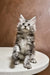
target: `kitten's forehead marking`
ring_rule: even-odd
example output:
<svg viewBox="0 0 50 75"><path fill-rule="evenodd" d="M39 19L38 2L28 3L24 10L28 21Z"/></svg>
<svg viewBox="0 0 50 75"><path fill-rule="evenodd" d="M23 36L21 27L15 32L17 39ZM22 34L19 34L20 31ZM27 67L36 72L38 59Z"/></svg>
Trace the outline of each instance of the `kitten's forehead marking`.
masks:
<svg viewBox="0 0 50 75"><path fill-rule="evenodd" d="M28 19L26 23L25 21L25 25L31 24L30 23Z"/></svg>

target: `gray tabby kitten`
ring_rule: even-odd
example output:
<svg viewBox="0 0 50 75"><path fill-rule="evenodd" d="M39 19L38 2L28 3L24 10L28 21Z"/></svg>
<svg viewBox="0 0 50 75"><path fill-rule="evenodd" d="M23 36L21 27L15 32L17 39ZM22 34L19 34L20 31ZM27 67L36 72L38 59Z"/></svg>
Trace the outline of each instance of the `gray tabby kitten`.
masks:
<svg viewBox="0 0 50 75"><path fill-rule="evenodd" d="M36 30L36 24L35 26L36 21L36 17L31 18L33 19L27 20L26 20L21 14L19 19L20 21L17 26L17 35L15 45L13 49L12 58L13 60L14 58L14 65L16 65L20 63L22 60L23 62L24 67L30 69L31 67L31 66L30 62L35 63L36 63L36 60L34 58L35 46L34 47L35 42L35 38L34 33Z"/></svg>

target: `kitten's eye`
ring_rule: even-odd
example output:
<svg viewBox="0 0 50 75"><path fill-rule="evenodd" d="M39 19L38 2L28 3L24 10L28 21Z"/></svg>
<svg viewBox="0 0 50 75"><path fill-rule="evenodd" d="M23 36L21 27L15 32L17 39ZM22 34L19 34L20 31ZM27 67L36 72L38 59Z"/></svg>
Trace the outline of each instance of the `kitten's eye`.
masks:
<svg viewBox="0 0 50 75"><path fill-rule="evenodd" d="M30 24L27 25L30 26Z"/></svg>
<svg viewBox="0 0 50 75"><path fill-rule="evenodd" d="M25 24L24 22L23 25Z"/></svg>

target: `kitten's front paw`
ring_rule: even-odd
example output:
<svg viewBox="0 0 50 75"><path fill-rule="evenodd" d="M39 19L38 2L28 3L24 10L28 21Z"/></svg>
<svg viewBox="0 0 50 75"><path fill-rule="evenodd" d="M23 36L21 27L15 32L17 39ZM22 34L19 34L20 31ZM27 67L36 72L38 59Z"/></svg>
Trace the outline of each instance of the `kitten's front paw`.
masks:
<svg viewBox="0 0 50 75"><path fill-rule="evenodd" d="M29 63L25 64L24 63L24 67L28 69L31 69L31 67L32 69L31 64L27 64Z"/></svg>
<svg viewBox="0 0 50 75"><path fill-rule="evenodd" d="M31 63L37 63L37 61L33 58L31 58L30 62L31 60Z"/></svg>
<svg viewBox="0 0 50 75"><path fill-rule="evenodd" d="M21 64L20 63L19 59L18 61L15 61L15 65Z"/></svg>

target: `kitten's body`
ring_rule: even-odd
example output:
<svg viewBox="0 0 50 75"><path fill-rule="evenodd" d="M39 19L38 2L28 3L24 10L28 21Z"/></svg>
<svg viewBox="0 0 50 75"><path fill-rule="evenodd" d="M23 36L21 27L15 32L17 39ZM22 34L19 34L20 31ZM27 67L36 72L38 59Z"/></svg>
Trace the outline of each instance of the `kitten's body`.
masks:
<svg viewBox="0 0 50 75"><path fill-rule="evenodd" d="M36 62L36 61L33 56L35 51L34 50L34 44L35 40L34 35L34 27L31 26L30 21L27 20L27 22L21 14L19 25L18 23L17 29L18 27L17 33L17 37L16 42L14 47L14 51L13 52L12 57L14 60L15 61L14 64L19 64L19 63L22 59L24 62L23 63L25 68L31 68L30 62L34 62L32 63ZM35 21L35 19L33 20ZM35 24L35 22L33 23ZM31 19L31 21L32 21L32 20Z"/></svg>
<svg viewBox="0 0 50 75"><path fill-rule="evenodd" d="M31 48L34 48L34 42L33 44L34 40L34 37L32 32L30 31L27 32L19 31L19 33L17 33L17 37L16 44L18 44L20 46L20 50L22 54L26 55L28 52L29 50L30 54L29 52L30 55L33 49ZM31 35L32 35L32 36L31 37Z"/></svg>

